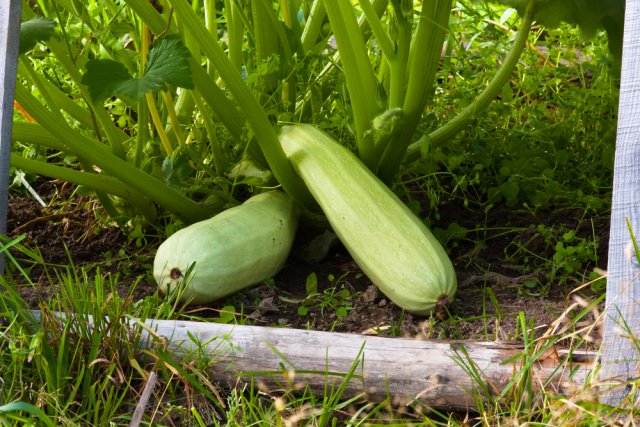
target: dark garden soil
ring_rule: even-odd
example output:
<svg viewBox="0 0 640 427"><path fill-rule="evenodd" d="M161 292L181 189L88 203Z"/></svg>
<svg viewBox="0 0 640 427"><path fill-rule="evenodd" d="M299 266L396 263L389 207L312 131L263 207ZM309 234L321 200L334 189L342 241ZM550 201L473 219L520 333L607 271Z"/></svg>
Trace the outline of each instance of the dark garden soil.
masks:
<svg viewBox="0 0 640 427"><path fill-rule="evenodd" d="M484 225L483 238L472 233L448 247L457 270L459 286L455 301L449 307L449 318L441 320L405 314L382 295L361 272L340 244L335 241L324 260L310 263L292 256L284 270L273 280L220 302L190 309L217 322L229 316L219 310L232 305L245 322L260 325L386 335L414 336L438 339L512 339L518 334L517 315L522 311L541 334L553 325L568 321L598 297L591 288L570 280L562 284L549 282L549 265L542 265L534 271L526 271L514 262L516 256L526 246L530 259L551 258L554 249L536 235L534 228L541 224L548 226L566 224L568 230L578 229L578 234L588 239L596 232L599 239L598 264L583 268L606 267L609 217L585 217L584 211L548 211L535 215L498 208L476 215L453 203L439 208L441 221L434 221L434 228L446 229L451 222L471 228L480 223ZM32 196L12 193L10 197L8 230L11 237L26 236L19 244L38 252L49 268L30 261L24 253L12 251L35 285L19 286L19 292L31 307L36 308L59 289L56 268L63 271L72 264L77 268L83 267L91 274L119 274L119 293L126 295L137 281L133 297L138 300L157 291L151 273L153 249L159 242L149 237L142 248L113 224L106 223L98 202L92 198L76 196L73 188L62 183L42 181L35 188L49 206L42 208ZM317 231L301 229L293 254L304 253ZM305 285L311 272L316 274L318 295L308 297ZM19 282L27 282L8 261L8 271ZM593 328L590 339L597 346L599 339L598 328ZM597 316L597 310L580 320L587 325ZM505 227L518 231L504 234Z"/></svg>

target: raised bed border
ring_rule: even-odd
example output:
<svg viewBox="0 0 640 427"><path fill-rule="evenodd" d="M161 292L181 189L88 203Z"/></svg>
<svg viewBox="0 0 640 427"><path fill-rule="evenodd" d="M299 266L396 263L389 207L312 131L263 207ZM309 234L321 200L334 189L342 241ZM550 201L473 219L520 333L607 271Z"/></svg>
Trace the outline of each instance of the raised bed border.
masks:
<svg viewBox="0 0 640 427"><path fill-rule="evenodd" d="M635 249L637 244L629 230L640 237L640 102L640 2L636 0L627 0L626 6L617 133L610 230L605 316L601 354L602 366L600 380L619 385L610 388L600 399L604 402L616 406L631 393L634 388L631 382L640 378L640 351L637 346L640 341L640 267ZM636 402L638 395L629 397Z"/></svg>
<svg viewBox="0 0 640 427"><path fill-rule="evenodd" d="M371 402L387 401L393 405L407 405L418 402L429 408L453 411L481 411L485 403L506 403L517 387L524 387L535 394L541 392L571 395L583 389L597 363L597 353L593 351L569 351L541 340L527 350L520 343L510 342L458 340L454 341L414 339L296 329L210 323L193 321L120 319L139 335L141 349L168 351L175 358L189 361L196 357L209 359L209 370L216 381L229 387L254 382L264 391L278 392L308 388L321 397L327 390L336 390L342 385L344 398L358 397ZM68 314L32 311L37 322L64 321ZM76 316L72 322L93 324L92 317ZM342 384L345 377L350 380Z"/></svg>

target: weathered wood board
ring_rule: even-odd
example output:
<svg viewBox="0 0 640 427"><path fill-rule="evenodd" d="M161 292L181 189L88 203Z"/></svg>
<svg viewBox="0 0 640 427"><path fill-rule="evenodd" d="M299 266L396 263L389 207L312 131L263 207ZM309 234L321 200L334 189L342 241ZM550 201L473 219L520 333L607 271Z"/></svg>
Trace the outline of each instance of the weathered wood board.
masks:
<svg viewBox="0 0 640 427"><path fill-rule="evenodd" d="M0 7L0 234L6 234L6 230L8 203L9 171L10 162L13 107L18 55L19 51L21 0L0 0ZM4 270L4 255L0 253L0 275Z"/></svg>
<svg viewBox="0 0 640 427"><path fill-rule="evenodd" d="M622 67L617 136L609 250L604 333L602 348L602 369L600 379L605 382L612 381L620 384L603 395L603 401L612 404L618 404L631 392L632 386L629 381L640 377L640 353L637 346L640 339L640 266L627 221L636 236L640 238L640 2L633 0L626 3Z"/></svg>
<svg viewBox="0 0 640 427"><path fill-rule="evenodd" d="M432 408L451 410L478 410L477 395L486 396L486 401L496 398L514 378L529 379L533 390L544 386L545 392L569 395L580 390L595 364L595 354L581 353L570 354L565 350L553 347L543 352L528 369L523 369L526 358L517 356L524 352L522 346L516 343L473 341L443 341L396 338L293 329L149 319L142 325L142 348L152 349L161 346L177 358L186 359L205 356L210 360L210 369L215 380L231 386L253 380L269 391L289 390L308 386L321 397L327 387L338 388L344 375L353 368L353 376L346 386L345 397L361 396L371 401L380 402L388 398L396 405L419 401ZM475 366L480 381L475 381L464 366ZM34 312L37 318L41 318L41 312ZM476 392L484 388L486 392Z"/></svg>

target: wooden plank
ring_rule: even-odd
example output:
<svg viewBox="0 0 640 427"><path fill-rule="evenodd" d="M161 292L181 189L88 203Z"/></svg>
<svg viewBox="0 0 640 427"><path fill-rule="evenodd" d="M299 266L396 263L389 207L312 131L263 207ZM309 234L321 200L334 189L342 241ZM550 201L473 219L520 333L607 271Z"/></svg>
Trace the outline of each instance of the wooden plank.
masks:
<svg viewBox="0 0 640 427"><path fill-rule="evenodd" d="M633 242L627 224L627 219L636 236L640 237L640 51L640 4L637 0L626 2L622 68L613 190L611 225L608 260L608 270L604 332L602 347L602 368L600 379L607 382L612 381L617 384L602 395L602 400L607 403L617 405L632 391L632 386L628 381L639 378L640 358L637 341L640 337L640 269Z"/></svg>
<svg viewBox="0 0 640 427"><path fill-rule="evenodd" d="M20 22L21 10L21 0L1 0L0 5L0 234L6 235L8 203L9 169L10 161L13 107L15 85L19 47ZM4 273L4 255L0 253L0 274Z"/></svg>
<svg viewBox="0 0 640 427"><path fill-rule="evenodd" d="M525 359L517 357L523 350L520 344L501 342L467 341L442 341L395 338L305 330L208 323L202 322L158 320L151 319L142 324L142 347L150 349L160 346L165 347L175 358L208 357L213 379L230 386L254 380L265 389L273 391L308 386L321 397L327 385L337 388L345 374L357 363L354 376L346 385L345 397L362 396L371 401L380 402L390 397L395 404L419 401L433 408L452 410L478 410L472 391L484 386L492 397L498 396L515 376L526 371L522 369ZM537 389L543 384L547 393L555 392L568 395L580 390L595 363L595 355L586 353L570 354L563 349L551 348L534 362L528 372L532 388ZM465 366L475 366L482 384L475 383ZM41 319L41 312L33 311L37 319ZM56 316L64 318L65 314L57 313Z"/></svg>

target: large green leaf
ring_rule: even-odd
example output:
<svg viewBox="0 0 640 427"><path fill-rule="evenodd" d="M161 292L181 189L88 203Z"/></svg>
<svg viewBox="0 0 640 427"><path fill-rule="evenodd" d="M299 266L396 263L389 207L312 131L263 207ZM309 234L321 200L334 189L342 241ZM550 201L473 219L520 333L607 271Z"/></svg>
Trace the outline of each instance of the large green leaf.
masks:
<svg viewBox="0 0 640 427"><path fill-rule="evenodd" d="M111 96L122 96L129 99L138 100L148 92L163 91L173 86L191 89L193 84L189 62L190 54L187 48L182 43L179 38L170 36L159 40L149 54L144 75L139 78L133 78L123 64L116 61L104 59L89 60L86 65L86 72L83 76L81 82L87 86L91 97L94 101L100 101Z"/></svg>
<svg viewBox="0 0 640 427"><path fill-rule="evenodd" d="M52 37L55 31L56 22L50 19L42 17L37 17L21 23L20 34L20 54L27 52L34 48L38 42L45 41Z"/></svg>
<svg viewBox="0 0 640 427"><path fill-rule="evenodd" d="M490 0L495 2L504 4L515 8L522 16L529 1L536 1L535 20L548 27L557 27L562 21L573 25L577 25L585 38L589 38L596 34L597 30L603 28L607 31L610 51L619 58L621 57L624 20L625 0Z"/></svg>

